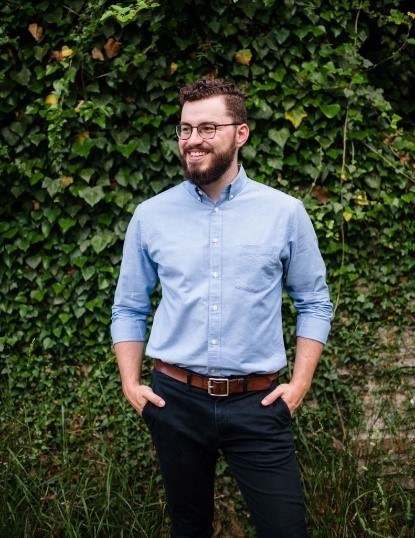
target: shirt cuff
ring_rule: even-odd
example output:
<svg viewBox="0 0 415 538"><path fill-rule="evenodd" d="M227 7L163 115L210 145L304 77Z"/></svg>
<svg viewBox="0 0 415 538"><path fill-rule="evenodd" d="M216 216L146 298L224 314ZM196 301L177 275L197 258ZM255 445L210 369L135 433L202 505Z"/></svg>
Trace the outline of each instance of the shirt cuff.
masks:
<svg viewBox="0 0 415 538"><path fill-rule="evenodd" d="M329 321L314 317L304 315L300 315L297 320L297 327L296 336L311 339L325 344L327 341L331 326Z"/></svg>
<svg viewBox="0 0 415 538"><path fill-rule="evenodd" d="M125 320L119 321L120 322L114 321L111 325L111 334L113 345L120 342L133 341L145 341L146 329L146 322L141 322L131 323L127 324Z"/></svg>

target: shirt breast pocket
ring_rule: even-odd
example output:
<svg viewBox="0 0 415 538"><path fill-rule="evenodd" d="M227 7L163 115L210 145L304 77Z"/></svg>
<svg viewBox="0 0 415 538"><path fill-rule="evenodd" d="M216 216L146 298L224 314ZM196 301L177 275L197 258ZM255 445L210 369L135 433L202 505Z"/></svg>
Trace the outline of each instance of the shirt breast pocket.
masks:
<svg viewBox="0 0 415 538"><path fill-rule="evenodd" d="M235 269L236 273L235 278L236 282L235 287L245 291L257 293L265 290L269 288L276 273L276 249L274 246L262 245L241 245L237 247L236 256Z"/></svg>

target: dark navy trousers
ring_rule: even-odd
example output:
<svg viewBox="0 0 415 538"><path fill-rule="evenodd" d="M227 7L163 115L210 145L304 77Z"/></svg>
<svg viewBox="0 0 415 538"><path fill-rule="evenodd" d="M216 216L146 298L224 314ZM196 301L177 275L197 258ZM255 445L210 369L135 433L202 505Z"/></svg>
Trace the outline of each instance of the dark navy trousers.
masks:
<svg viewBox="0 0 415 538"><path fill-rule="evenodd" d="M266 391L249 392L222 397L211 396L205 391L178 381L155 370L152 374L152 389L167 402L163 409L148 402L143 411L143 418L150 430L162 473L171 523L171 538L210 538L213 533L215 465L220 451L224 454L249 509L259 538L307 538L305 510L301 482L295 452L290 411L282 399L276 400L271 406L265 407L260 403L264 396L277 386L277 381Z"/></svg>

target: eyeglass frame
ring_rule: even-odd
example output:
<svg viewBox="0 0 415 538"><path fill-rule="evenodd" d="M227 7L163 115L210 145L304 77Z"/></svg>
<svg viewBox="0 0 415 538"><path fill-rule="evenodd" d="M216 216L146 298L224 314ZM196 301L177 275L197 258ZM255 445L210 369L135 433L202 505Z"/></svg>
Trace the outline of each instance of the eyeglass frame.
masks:
<svg viewBox="0 0 415 538"><path fill-rule="evenodd" d="M238 123L218 124L208 122L204 122L196 126L192 126L192 125L184 122L179 124L175 126L176 136L181 140L186 140L190 139L193 133L193 129L196 129L200 137L205 140L209 140L214 138L218 127L243 125L239 121ZM214 127L214 131L212 136L207 137L203 136L199 130L200 126L206 126L206 125ZM188 137L184 138L179 135L179 129L183 126L187 126L191 128L191 131Z"/></svg>

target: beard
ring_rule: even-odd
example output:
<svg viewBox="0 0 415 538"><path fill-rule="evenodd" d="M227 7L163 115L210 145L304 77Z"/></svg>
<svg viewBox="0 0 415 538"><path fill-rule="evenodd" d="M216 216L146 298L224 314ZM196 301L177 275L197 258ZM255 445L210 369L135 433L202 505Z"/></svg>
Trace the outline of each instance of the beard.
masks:
<svg viewBox="0 0 415 538"><path fill-rule="evenodd" d="M196 186L201 187L211 184L219 180L229 169L232 165L236 149L233 143L228 149L220 153L211 153L211 165L206 169L202 170L198 170L197 167L189 167L186 161L185 154L180 154L180 159L187 179ZM199 148L190 148L193 149L201 149Z"/></svg>

